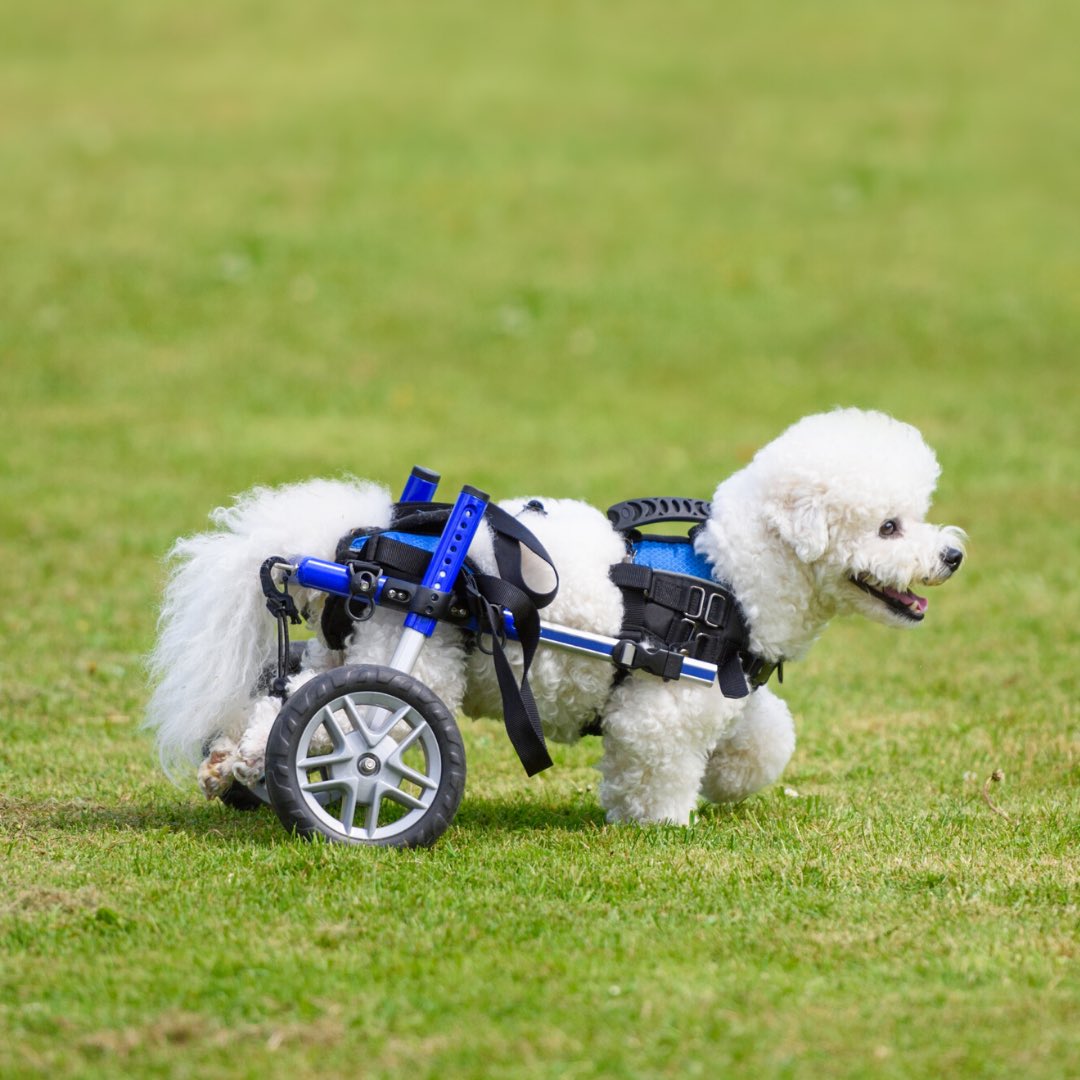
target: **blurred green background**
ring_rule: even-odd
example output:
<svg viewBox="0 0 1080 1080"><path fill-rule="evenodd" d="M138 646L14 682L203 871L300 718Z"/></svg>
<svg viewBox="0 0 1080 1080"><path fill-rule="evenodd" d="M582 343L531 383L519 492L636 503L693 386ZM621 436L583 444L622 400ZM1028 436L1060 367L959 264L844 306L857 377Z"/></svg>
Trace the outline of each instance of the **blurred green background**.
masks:
<svg viewBox="0 0 1080 1080"><path fill-rule="evenodd" d="M1 826L7 834L8 1059L10 1069L76 1076L123 1067L148 1075L215 1074L217 1024L240 1024L250 1070L267 1069L267 1006L242 971L195 972L179 997L213 1036L154 1036L163 1000L86 993L110 911L130 933L115 978L181 966L211 907L240 951L263 946L250 887L222 885L240 849L281 860L257 886L269 907L310 920L316 893L295 894L311 867L266 824L232 818L163 783L138 723L146 696L140 659L151 644L164 555L175 536L203 528L207 511L250 485L349 472L398 486L414 461L497 494L561 494L607 503L652 492L702 496L799 415L844 403L884 409L921 427L944 465L935 516L971 532L970 563L914 635L842 625L790 677L784 692L803 719L790 781L825 802L795 804L776 794L688 833L658 831L656 844L694 853L720 883L739 873L739 853L712 845L762 843L754 814L767 814L764 865L781 866L841 806L869 819L887 804L901 864L943 854L950 820L973 827L986 937L971 944L977 967L1006 979L928 1023L940 973L931 963L914 1012L892 1001L893 1042L876 1042L871 988L917 947L921 911L892 914L869 864L845 877L846 846L821 833L823 877L798 875L804 904L864 896L836 920L907 927L907 946L855 974L838 952L771 969L780 981L695 1038L671 1035L696 1007L639 986L591 1069L570 1033L608 987L602 964L570 984L541 1010L539 1042L517 1013L444 1044L461 1020L440 985L428 1012L391 1011L368 1043L372 1075L408 1064L427 1074L690 1075L704 1060L757 1075L949 1074L1075 1074L1076 977L995 953L996 925L1030 946L1029 956L1076 958L1077 351L1080 344L1080 127L1076 55L1080 7L1064 0L883 4L856 2L545 4L99 2L77 6L0 0L0 559ZM494 726L470 728L471 788L445 854L369 863L408 895L434 866L451 892L483 907L475 860L511 894L525 864L553 874L582 855L577 827L596 824L592 744L560 754L560 775L526 786ZM667 960L673 984L693 977L703 898L674 860L646 874L688 947ZM786 873L759 881L763 936L744 942L749 957L780 933L804 939ZM974 781L998 766L1033 832L1004 843ZM132 860L145 866L199 864L190 910L165 911L155 871L132 893ZM822 995L812 970L830 970L849 1038L834 1045L807 1002ZM499 997L457 970L475 1008L497 1018ZM635 860L633 834L605 831L615 861ZM521 847L521 820L550 838L550 852ZM572 915L585 941L602 939L585 902ZM550 945L568 963L585 946L573 934ZM1050 1005L1013 1003L1010 976ZM334 1043L331 1061L358 1061L352 1037ZM476 915L449 907L437 918L461 930ZM290 1068L313 1067L288 1030ZM346 938L347 966L363 964L364 941ZM642 943L655 931L649 907L634 925ZM923 819L940 798L960 816ZM514 948L495 935L491 964Z"/></svg>

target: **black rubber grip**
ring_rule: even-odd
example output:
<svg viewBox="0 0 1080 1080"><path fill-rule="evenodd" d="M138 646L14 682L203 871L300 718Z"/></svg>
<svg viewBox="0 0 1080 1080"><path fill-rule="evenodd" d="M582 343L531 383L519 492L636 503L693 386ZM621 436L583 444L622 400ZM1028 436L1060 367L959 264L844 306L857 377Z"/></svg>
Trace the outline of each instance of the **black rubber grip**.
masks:
<svg viewBox="0 0 1080 1080"><path fill-rule="evenodd" d="M624 531L647 525L666 522L690 522L697 523L707 521L711 510L711 503L705 500L675 497L652 497L624 501L611 506L606 513L616 531Z"/></svg>

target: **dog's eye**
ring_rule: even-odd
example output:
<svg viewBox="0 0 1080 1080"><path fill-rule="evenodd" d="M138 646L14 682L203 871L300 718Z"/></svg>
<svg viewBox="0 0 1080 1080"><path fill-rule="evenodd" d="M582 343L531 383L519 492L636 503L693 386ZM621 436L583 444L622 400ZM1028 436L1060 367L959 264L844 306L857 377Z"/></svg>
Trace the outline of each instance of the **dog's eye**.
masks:
<svg viewBox="0 0 1080 1080"><path fill-rule="evenodd" d="M882 523L879 529L879 536L885 538L900 535L900 523L895 519L889 519Z"/></svg>

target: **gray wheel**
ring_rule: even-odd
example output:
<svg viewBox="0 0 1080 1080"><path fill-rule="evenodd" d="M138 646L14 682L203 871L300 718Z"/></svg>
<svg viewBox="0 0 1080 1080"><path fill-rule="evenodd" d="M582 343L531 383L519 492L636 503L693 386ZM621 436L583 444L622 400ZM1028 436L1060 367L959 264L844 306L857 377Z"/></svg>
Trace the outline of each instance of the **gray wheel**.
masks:
<svg viewBox="0 0 1080 1080"><path fill-rule="evenodd" d="M418 680L388 667L353 665L334 669L307 682L283 706L271 732L266 751L266 783L271 803L286 828L308 838L317 834L340 843L411 847L431 845L446 830L460 803L465 783L465 753L454 718L439 698Z"/></svg>

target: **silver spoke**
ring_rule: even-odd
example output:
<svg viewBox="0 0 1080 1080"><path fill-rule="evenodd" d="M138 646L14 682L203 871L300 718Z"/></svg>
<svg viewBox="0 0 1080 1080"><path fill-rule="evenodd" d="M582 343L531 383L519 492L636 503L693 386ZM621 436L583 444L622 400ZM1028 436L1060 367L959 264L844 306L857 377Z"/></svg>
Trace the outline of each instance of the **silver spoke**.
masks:
<svg viewBox="0 0 1080 1080"><path fill-rule="evenodd" d="M357 785L351 784L342 799L341 814L341 823L346 836L351 836L356 812L357 800Z"/></svg>
<svg viewBox="0 0 1080 1080"><path fill-rule="evenodd" d="M385 796L405 806L415 809L422 809L427 805L424 801L411 795L399 788L395 787L385 786Z"/></svg>
<svg viewBox="0 0 1080 1080"><path fill-rule="evenodd" d="M408 748L428 730L428 725L422 719L397 745L392 756L400 757Z"/></svg>
<svg viewBox="0 0 1080 1080"><path fill-rule="evenodd" d="M369 806L365 821L365 830L368 837L374 838L376 834L378 819L382 796L381 791L381 785L376 784L373 789L372 800Z"/></svg>
<svg viewBox="0 0 1080 1080"><path fill-rule="evenodd" d="M355 781L347 778L332 778L326 780L311 782L301 781L301 789L312 794L335 790L351 790L355 792Z"/></svg>
<svg viewBox="0 0 1080 1080"><path fill-rule="evenodd" d="M347 748L338 753L308 757L297 762L297 769L313 769L337 765L356 760L356 754Z"/></svg>
<svg viewBox="0 0 1080 1080"><path fill-rule="evenodd" d="M351 696L345 696L342 700L343 706L350 719L356 731L360 733L369 748L373 748L378 741L357 708ZM370 713L370 709L365 710Z"/></svg>
<svg viewBox="0 0 1080 1080"><path fill-rule="evenodd" d="M435 790L438 786L430 777L398 762L387 764L386 769L397 773L401 779L412 783L420 787L430 790Z"/></svg>
<svg viewBox="0 0 1080 1080"><path fill-rule="evenodd" d="M321 723L327 730L333 743L336 752L346 745L346 738L336 717L330 706L325 706L317 715L317 719L321 717Z"/></svg>
<svg viewBox="0 0 1080 1080"><path fill-rule="evenodd" d="M388 722L378 728L377 733L381 739L391 732L413 709L407 703L393 713Z"/></svg>

